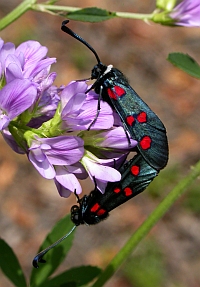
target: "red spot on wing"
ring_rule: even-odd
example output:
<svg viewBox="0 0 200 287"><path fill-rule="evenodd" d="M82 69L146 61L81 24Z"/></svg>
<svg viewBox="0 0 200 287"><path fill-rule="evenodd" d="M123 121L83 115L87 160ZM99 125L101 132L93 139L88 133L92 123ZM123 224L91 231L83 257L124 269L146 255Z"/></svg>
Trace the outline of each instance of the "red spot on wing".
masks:
<svg viewBox="0 0 200 287"><path fill-rule="evenodd" d="M114 86L114 90L110 88L107 89L107 94L108 92L109 97L115 100L117 100L117 97L120 97L126 94L126 91L122 88L119 86Z"/></svg>
<svg viewBox="0 0 200 287"><path fill-rule="evenodd" d="M115 99L113 100L117 100L117 96L115 92L110 88L109 89L108 87L107 92L110 98Z"/></svg>
<svg viewBox="0 0 200 287"><path fill-rule="evenodd" d="M115 192L113 193L119 193L121 190L121 188L117 187L116 188L115 187L113 191Z"/></svg>
<svg viewBox="0 0 200 287"><path fill-rule="evenodd" d="M126 187L125 189L124 187L124 192L126 197L131 196L133 192L132 193L132 189L130 187Z"/></svg>
<svg viewBox="0 0 200 287"><path fill-rule="evenodd" d="M137 176L138 175L140 171L140 167L136 165L135 165L131 167L131 173L135 176Z"/></svg>
<svg viewBox="0 0 200 287"><path fill-rule="evenodd" d="M131 115L129 116L127 116L126 119L126 123L130 126L132 126L135 120L133 116Z"/></svg>
<svg viewBox="0 0 200 287"><path fill-rule="evenodd" d="M100 207L101 206L97 203L96 203L91 207L90 211L92 212L96 212Z"/></svg>
<svg viewBox="0 0 200 287"><path fill-rule="evenodd" d="M146 150L150 148L151 147L151 143L152 141L150 137L148 136L144 136L140 142L140 145L142 149Z"/></svg>
<svg viewBox="0 0 200 287"><path fill-rule="evenodd" d="M126 92L123 88L119 86L115 86L114 88L116 93L118 97L120 97L126 94Z"/></svg>
<svg viewBox="0 0 200 287"><path fill-rule="evenodd" d="M138 114L137 119L139 123L143 123L147 122L147 114L144 112L140 112L142 113Z"/></svg>
<svg viewBox="0 0 200 287"><path fill-rule="evenodd" d="M97 215L100 216L106 213L106 210L101 208L102 209L98 210Z"/></svg>

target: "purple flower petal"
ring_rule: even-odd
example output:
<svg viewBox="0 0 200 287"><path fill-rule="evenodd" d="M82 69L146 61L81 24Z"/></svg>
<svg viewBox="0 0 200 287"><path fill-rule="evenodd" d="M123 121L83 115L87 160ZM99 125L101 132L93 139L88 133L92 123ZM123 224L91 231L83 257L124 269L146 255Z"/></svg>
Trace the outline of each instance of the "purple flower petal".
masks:
<svg viewBox="0 0 200 287"><path fill-rule="evenodd" d="M62 110L62 114L61 115L63 120L67 120L69 118L75 117L74 118L79 115L79 111L83 105L86 98L86 95L83 93L79 93L70 98L68 102L65 101L66 105L65 106ZM62 93L62 95L65 95L66 91L65 88ZM61 95L61 105L63 104L63 100L62 102L63 97Z"/></svg>
<svg viewBox="0 0 200 287"><path fill-rule="evenodd" d="M113 112L111 108L107 103L102 101L101 104L101 109L97 119L92 125L90 129L93 130L95 129L96 130L108 129L112 127L114 123ZM94 101L87 102L83 105L82 109L83 110L79 112L78 119L82 119L83 121L83 123L87 120L88 123L87 123L81 125L83 126L81 130L84 128L84 129L88 129L88 128L95 118L97 114L97 109L98 101L92 100Z"/></svg>
<svg viewBox="0 0 200 287"><path fill-rule="evenodd" d="M70 99L76 95L77 94L81 94L85 97L84 98L86 97L85 93L87 89L87 84L83 81L79 81L81 82L70 82L65 88L61 94L61 103L62 109L66 106Z"/></svg>
<svg viewBox="0 0 200 287"><path fill-rule="evenodd" d="M6 128L7 128L10 122L10 118L4 113L1 111L0 112L0 131L1 131Z"/></svg>
<svg viewBox="0 0 200 287"><path fill-rule="evenodd" d="M42 46L39 42L30 40L31 41L28 41L24 42L17 47L16 50L15 54L18 56L21 54L23 54L25 58L25 67L23 68L27 69L31 66L38 62L45 57L48 51L48 49L44 46Z"/></svg>
<svg viewBox="0 0 200 287"><path fill-rule="evenodd" d="M79 105L80 110L77 109L75 113L69 113L67 105L66 108L67 111L65 115L62 114L62 118L66 126L73 127L73 130L87 130L88 128L95 118L97 114L97 101L85 102L84 104L81 99L80 103L80 107ZM96 129L97 130L107 129L112 127L114 122L112 111L112 110L108 104L104 102L102 102L101 106L101 110L96 121L93 124L90 129L92 130ZM71 111L73 109L74 111L74 107L71 107ZM72 100L71 103L73 103Z"/></svg>
<svg viewBox="0 0 200 287"><path fill-rule="evenodd" d="M200 1L198 0L184 0L174 8L170 14L170 17L175 20L175 25L190 27L200 26Z"/></svg>
<svg viewBox="0 0 200 287"><path fill-rule="evenodd" d="M55 178L61 186L65 188L65 189L62 188L58 190L61 196L66 197L66 195L69 196L69 192L68 191L72 192L76 191L77 194L79 194L83 191L82 190L81 186L75 175L73 174L68 173L66 169L63 167L56 167L56 176ZM67 192L66 194L66 190L67 188Z"/></svg>
<svg viewBox="0 0 200 287"><path fill-rule="evenodd" d="M23 76L21 64L17 57L14 55L8 55L5 62L5 75L7 84L15 79L23 79Z"/></svg>
<svg viewBox="0 0 200 287"><path fill-rule="evenodd" d="M25 154L25 151L21 148L19 147L11 134L8 130L4 128L2 132L2 135L4 139L11 148L17 153L21 154Z"/></svg>
<svg viewBox="0 0 200 287"><path fill-rule="evenodd" d="M46 69L52 64L56 62L56 58L48 58L43 60L42 60L39 62L37 62L33 65L27 68L28 67L24 67L24 77L26 78L30 78L28 77L32 78L36 77L38 73L39 74L42 71ZM48 71L46 71L45 73L45 77L47 75Z"/></svg>
<svg viewBox="0 0 200 287"><path fill-rule="evenodd" d="M51 163L49 161L47 157L44 157L43 161L39 161L37 160L37 156L35 155L34 150L30 150L28 157L31 162L37 170L44 178L49 179L53 179L55 176L55 170Z"/></svg>
<svg viewBox="0 0 200 287"><path fill-rule="evenodd" d="M31 106L35 99L37 94L37 91L34 85L28 80L21 80L17 79L19 80L14 80L5 86L4 86L2 90L0 90L0 109L2 110L3 114L7 114L8 118L11 120L15 118L15 117L19 115Z"/></svg>
<svg viewBox="0 0 200 287"><path fill-rule="evenodd" d="M53 165L58 166L69 165L74 163L78 161L82 158L84 151L83 144L83 140L78 137L72 136L71 137L67 136L59 136L52 138L38 138L32 141L31 147L29 149L29 153L28 155L30 160L38 171L39 171L41 175L47 178L54 178L55 174L52 170L54 170Z"/></svg>
<svg viewBox="0 0 200 287"><path fill-rule="evenodd" d="M70 165L66 167L68 172L71 173L75 174L77 178L81 179L85 179L89 176L88 175L85 169L81 163L79 162L76 163L72 165Z"/></svg>
<svg viewBox="0 0 200 287"><path fill-rule="evenodd" d="M43 144L39 147L41 148L35 149L34 150L34 156L37 162L41 162L45 161L47 157L44 152L51 149L51 147L49 145Z"/></svg>
<svg viewBox="0 0 200 287"><path fill-rule="evenodd" d="M60 196L66 198L67 198L71 195L71 191L67 189L62 185L55 179L54 180L54 181Z"/></svg>
<svg viewBox="0 0 200 287"><path fill-rule="evenodd" d="M6 70L6 82L8 83L16 79L23 79L23 75L21 69L18 68L20 67L16 65L18 64L12 63L10 64L9 65Z"/></svg>
<svg viewBox="0 0 200 287"><path fill-rule="evenodd" d="M112 162L114 162L114 160L112 159L107 160L103 159L99 159L89 152L87 152L86 156L85 154L81 161L88 173L91 179L93 180L93 178L101 180L103 182L111 182L120 181L121 177L121 176L120 172L109 166L108 165Z"/></svg>
<svg viewBox="0 0 200 287"><path fill-rule="evenodd" d="M47 76L40 84L40 91L42 92L50 88L51 88L52 85L56 78L57 74L54 72L53 72ZM54 91L57 92L57 90Z"/></svg>
<svg viewBox="0 0 200 287"><path fill-rule="evenodd" d="M5 69L5 62L8 55L16 53L15 52L15 47L13 43L7 42L9 43L6 43L1 47L0 52L0 60L2 71ZM2 42L1 43L2 45Z"/></svg>
<svg viewBox="0 0 200 287"><path fill-rule="evenodd" d="M103 181L111 182L120 181L121 177L121 174L116 170L115 169L108 166L104 166L90 161L88 164L90 168L88 170L89 174L91 178L96 177L94 178L99 179Z"/></svg>
<svg viewBox="0 0 200 287"><path fill-rule="evenodd" d="M103 139L102 142L98 144L99 146L103 147L107 147L119 150L121 149L122 150L128 149L129 150L137 145L138 143L137 141L132 139L133 138L129 138L130 142L128 140L123 127L118 127L111 130L100 133L98 136Z"/></svg>
<svg viewBox="0 0 200 287"><path fill-rule="evenodd" d="M53 138L42 139L42 142L47 144L51 146L51 150L47 151L46 150L46 154L53 165L69 165L73 164L78 161L82 158L84 152L84 148L83 147L84 143L82 139L78 137L72 136L61 136Z"/></svg>

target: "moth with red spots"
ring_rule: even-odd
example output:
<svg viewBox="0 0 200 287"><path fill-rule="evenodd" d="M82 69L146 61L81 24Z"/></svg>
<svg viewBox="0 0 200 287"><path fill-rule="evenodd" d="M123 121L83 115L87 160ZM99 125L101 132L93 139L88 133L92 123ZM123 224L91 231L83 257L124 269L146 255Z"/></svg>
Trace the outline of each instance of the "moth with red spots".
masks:
<svg viewBox="0 0 200 287"><path fill-rule="evenodd" d="M132 138L138 141L138 145L137 146L138 150L147 162L151 166L157 170L163 169L166 165L168 160L168 144L165 127L159 118L139 96L129 84L128 81L121 71L115 68L111 65L107 66L102 64L95 50L83 39L69 28L65 26L69 21L67 20L62 23L61 29L88 47L92 51L96 58L98 63L93 69L91 73L91 79L96 79L95 83L92 85L92 89L99 95L99 101L97 115L91 125L94 123L97 118L100 111L100 101L103 100L109 103L116 111L120 117L126 130L127 130Z"/></svg>
<svg viewBox="0 0 200 287"><path fill-rule="evenodd" d="M33 265L36 269L39 267L38 263L45 263L43 257L47 252L58 244L71 234L71 233L77 226L82 224L91 225L97 224L108 217L110 211L132 198L146 189L146 188L151 182L158 174L157 170L150 166L140 154L136 154L130 161L123 165L119 170L122 176L121 181L117 182L109 182L103 195L100 191L96 188L88 195L83 196L80 200L77 195L79 205L73 205L71 208L71 221L75 224L71 231L56 242L47 248L36 255L33 261Z"/></svg>
<svg viewBox="0 0 200 287"><path fill-rule="evenodd" d="M108 183L104 194L100 193L100 192L96 187L89 195L85 195L82 199L78 199L79 206L77 205L72 206L71 211L71 218L75 225L85 224L90 225L96 224L108 217L110 211L114 209L140 193L146 189L146 188L151 182L158 174L158 171L149 165L143 157L139 153L127 163L121 167L120 172L122 174L121 181L113 183Z"/></svg>

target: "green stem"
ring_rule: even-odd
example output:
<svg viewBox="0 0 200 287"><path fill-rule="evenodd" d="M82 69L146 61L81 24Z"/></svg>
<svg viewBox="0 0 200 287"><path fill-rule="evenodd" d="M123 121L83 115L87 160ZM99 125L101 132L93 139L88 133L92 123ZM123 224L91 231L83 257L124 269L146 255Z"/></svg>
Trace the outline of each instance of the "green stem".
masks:
<svg viewBox="0 0 200 287"><path fill-rule="evenodd" d="M167 196L159 205L150 215L146 220L136 231L122 248L119 252L111 261L105 270L101 274L97 281L91 287L99 287L103 286L116 271L125 260L136 247L139 243L147 234L151 229L158 221L169 209L178 198L200 174L200 160L192 169L189 175L179 182L177 185Z"/></svg>
<svg viewBox="0 0 200 287"><path fill-rule="evenodd" d="M2 30L17 19L23 14L27 11L31 9L33 4L36 4L34 3L38 0L24 0L24 1L8 14L3 18L0 21L0 30Z"/></svg>
<svg viewBox="0 0 200 287"><path fill-rule="evenodd" d="M116 16L123 18L137 19L144 20L151 20L154 14L155 13L149 14L144 14L136 13L120 12L115 12L116 14Z"/></svg>
<svg viewBox="0 0 200 287"><path fill-rule="evenodd" d="M81 8L66 6L53 5L39 4L35 4L33 7L34 10L42 12L46 12L50 11L52 12L54 11L59 12L63 11L61 12L72 12L76 11L81 10Z"/></svg>

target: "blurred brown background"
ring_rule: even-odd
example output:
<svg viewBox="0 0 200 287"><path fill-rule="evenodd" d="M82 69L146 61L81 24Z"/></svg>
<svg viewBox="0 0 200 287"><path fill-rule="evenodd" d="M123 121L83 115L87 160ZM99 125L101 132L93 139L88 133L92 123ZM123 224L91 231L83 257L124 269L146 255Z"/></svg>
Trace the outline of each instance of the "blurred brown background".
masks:
<svg viewBox="0 0 200 287"><path fill-rule="evenodd" d="M200 63L200 28L172 28L143 22L138 20L115 19L104 22L92 24L71 21L70 27L84 38L95 48L103 63L113 65L124 72L129 79L131 84L139 94L161 118L167 128L170 148L170 159L167 167L151 185L147 191L113 211L109 219L98 225L90 227L80 226L77 230L73 247L59 271L83 264L97 265L104 268L133 232L177 182L189 172L191 165L195 164L199 158L200 124L200 82L171 65L166 59L170 52L181 52L188 53ZM199 183L197 181L156 226L139 246L132 256L105 286L108 287L144 287L154 287L158 286L175 287L196 287L200 286L200 206ZM27 276L30 274L32 260L45 236L54 224L67 213L75 202L74 195L67 199L60 198L52 181L48 181L42 178L28 161L26 157L15 154L0 137L0 235L14 250ZM10 41L17 45L26 40L33 39L48 47L49 51L48 56L57 58L57 62L50 70L58 73L56 85L66 84L71 80L89 77L91 69L96 63L93 54L81 44L62 32L60 28L62 18L39 12L29 11L19 19L1 32L0 36L5 42ZM64 0L59 2L60 5L83 7L96 6L113 11L122 11L140 13L151 13L154 9L155 1L111 1L71 1ZM0 2L0 18L4 16L22 1L12 0ZM0 286L13 286L0 272ZM88 194L92 188L92 184L87 181L83 182L84 192Z"/></svg>

